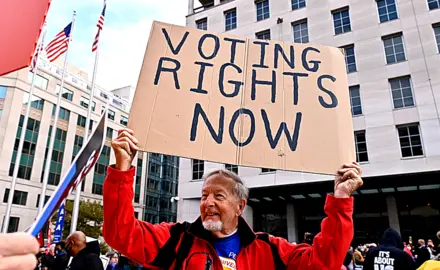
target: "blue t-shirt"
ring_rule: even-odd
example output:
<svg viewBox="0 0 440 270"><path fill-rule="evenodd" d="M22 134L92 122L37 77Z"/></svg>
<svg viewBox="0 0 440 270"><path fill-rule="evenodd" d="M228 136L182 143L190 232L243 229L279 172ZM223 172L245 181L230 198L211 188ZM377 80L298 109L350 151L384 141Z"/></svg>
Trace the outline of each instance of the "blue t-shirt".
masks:
<svg viewBox="0 0 440 270"><path fill-rule="evenodd" d="M238 232L236 232L229 236L224 238L220 238L213 241L214 248L215 248L217 253L221 260L224 270L236 270L236 257L239 251L241 246L240 239Z"/></svg>

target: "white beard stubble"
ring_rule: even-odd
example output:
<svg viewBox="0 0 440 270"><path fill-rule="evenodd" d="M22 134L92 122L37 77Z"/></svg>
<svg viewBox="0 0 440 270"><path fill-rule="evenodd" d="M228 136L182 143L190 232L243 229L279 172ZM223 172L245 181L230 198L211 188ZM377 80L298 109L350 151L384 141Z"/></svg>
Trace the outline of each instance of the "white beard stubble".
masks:
<svg viewBox="0 0 440 270"><path fill-rule="evenodd" d="M203 227L207 230L212 232L221 231L223 226L222 221L218 221L208 220L203 222Z"/></svg>

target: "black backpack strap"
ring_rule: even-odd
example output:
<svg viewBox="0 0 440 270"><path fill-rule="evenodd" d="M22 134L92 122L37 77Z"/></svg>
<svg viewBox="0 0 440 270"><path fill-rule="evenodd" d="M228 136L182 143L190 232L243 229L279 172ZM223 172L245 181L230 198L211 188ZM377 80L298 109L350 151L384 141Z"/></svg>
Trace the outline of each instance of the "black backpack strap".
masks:
<svg viewBox="0 0 440 270"><path fill-rule="evenodd" d="M279 253L278 249L276 245L270 242L269 235L266 233L259 233L255 235L257 235L257 239L261 240L269 244L272 252L272 256L274 261L275 266L275 270L285 270L286 268L286 267L281 258L279 254Z"/></svg>
<svg viewBox="0 0 440 270"><path fill-rule="evenodd" d="M170 237L163 247L159 249L158 253L151 264L152 265L158 267L162 269L169 269L173 263L176 258L176 248L178 244L182 234L186 232L189 227L190 223L178 223L170 228ZM180 252L180 246L179 250ZM181 245L182 247L182 242Z"/></svg>
<svg viewBox="0 0 440 270"><path fill-rule="evenodd" d="M177 252L176 261L175 265L174 270L178 270L182 269L183 261L187 258L194 241L194 237L193 235L189 233L185 233L183 237Z"/></svg>

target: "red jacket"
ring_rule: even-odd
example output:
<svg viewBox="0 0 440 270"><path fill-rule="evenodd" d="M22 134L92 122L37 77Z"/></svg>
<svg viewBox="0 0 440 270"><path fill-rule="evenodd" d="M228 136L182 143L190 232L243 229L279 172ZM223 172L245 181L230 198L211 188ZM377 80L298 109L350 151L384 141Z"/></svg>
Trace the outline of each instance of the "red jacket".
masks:
<svg viewBox="0 0 440 270"><path fill-rule="evenodd" d="M220 260L215 250L209 241L211 234L203 228L200 218L192 223L186 223L185 232L177 237L173 236L173 230L177 230L182 223L171 223L151 224L134 218L133 197L133 186L135 171L134 167L130 170L125 172L117 170L110 165L104 185L104 213L103 236L109 245L134 261L141 264L150 269L162 269L157 267L158 257L159 252L170 254L164 257L160 258L161 262L170 265L173 270L180 251L177 247L181 244L186 246L186 254L181 261L182 269L193 270L203 270L208 260L212 263L211 270L223 270ZM256 235L242 218L240 218L238 230L242 247L237 256L236 264L238 270L270 270L275 269L275 263L281 261L286 269L293 269L340 270L354 234L352 217L353 209L353 198L339 199L328 195L325 206L325 211L328 217L323 220L321 226L322 230L314 239L313 247L306 244L294 245L279 237L269 236L268 242L258 239ZM274 259L271 247L277 251L281 260ZM188 238L190 244L186 241L182 238ZM169 243L175 241L174 245Z"/></svg>

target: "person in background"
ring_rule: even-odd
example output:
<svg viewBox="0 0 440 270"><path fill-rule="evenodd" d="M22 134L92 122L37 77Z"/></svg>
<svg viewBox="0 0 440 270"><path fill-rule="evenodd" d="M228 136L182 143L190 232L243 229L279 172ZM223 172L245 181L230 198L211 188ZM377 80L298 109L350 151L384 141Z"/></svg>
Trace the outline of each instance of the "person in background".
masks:
<svg viewBox="0 0 440 270"><path fill-rule="evenodd" d="M349 270L353 270L353 247L350 246L349 250L348 251L344 260L343 266L344 266Z"/></svg>
<svg viewBox="0 0 440 270"><path fill-rule="evenodd" d="M88 251L87 246L86 235L82 232L78 231L73 233L67 238L65 247L66 251L70 256L74 257L71 262L67 269L72 270L88 269L89 270L104 270L102 262L98 255L94 253Z"/></svg>
<svg viewBox="0 0 440 270"><path fill-rule="evenodd" d="M360 247L356 248L353 254L353 259L354 269L361 269L363 268L364 258L361 252L360 251Z"/></svg>
<svg viewBox="0 0 440 270"><path fill-rule="evenodd" d="M403 244L404 246L403 251L406 252L414 261L414 257L413 254L411 250L411 246L409 245L405 242Z"/></svg>
<svg viewBox="0 0 440 270"><path fill-rule="evenodd" d="M430 260L430 258L431 256L427 246L426 247L425 242L423 239L419 239L418 242L415 252L416 254L416 264L417 268L421 266L425 261Z"/></svg>
<svg viewBox="0 0 440 270"><path fill-rule="evenodd" d="M213 171L203 177L200 204L200 215L194 223L170 223L152 224L136 219L133 214L133 185L136 168L131 165L138 149L138 141L130 129L120 129L116 139L111 142L117 164L109 166L103 193L104 211L103 235L107 244L147 268L158 269L210 269L214 270L229 269L251 270L294 269L340 269L354 234L353 223L353 198L351 194L363 184L360 165L355 162L344 164L335 177L334 186L334 194L327 197L324 209L328 217L321 222L322 231L313 238L313 246L306 244L292 245L285 239L262 233L255 233L246 222L242 215L247 203L249 191L239 176L232 172L221 169Z"/></svg>
<svg viewBox="0 0 440 270"><path fill-rule="evenodd" d="M384 233L381 239L380 244L377 248L371 248L364 262L363 267L364 270L389 269L404 270L415 270L416 268L415 263L411 256L404 251L403 250L404 246L402 242L400 234L394 229L388 228Z"/></svg>
<svg viewBox="0 0 440 270"><path fill-rule="evenodd" d="M428 251L430 252L430 259L433 260L436 256L436 251L433 241L430 239L428 239L427 244Z"/></svg>
<svg viewBox="0 0 440 270"><path fill-rule="evenodd" d="M116 269L116 265L118 264L119 258L119 254L115 252L109 252L107 255L107 256L110 260L108 265L106 269L107 270L112 270Z"/></svg>
<svg viewBox="0 0 440 270"><path fill-rule="evenodd" d="M10 233L6 234L0 234L0 269L15 270L32 270L36 268L37 262L36 255L39 250L39 244L35 237L26 233Z"/></svg>

